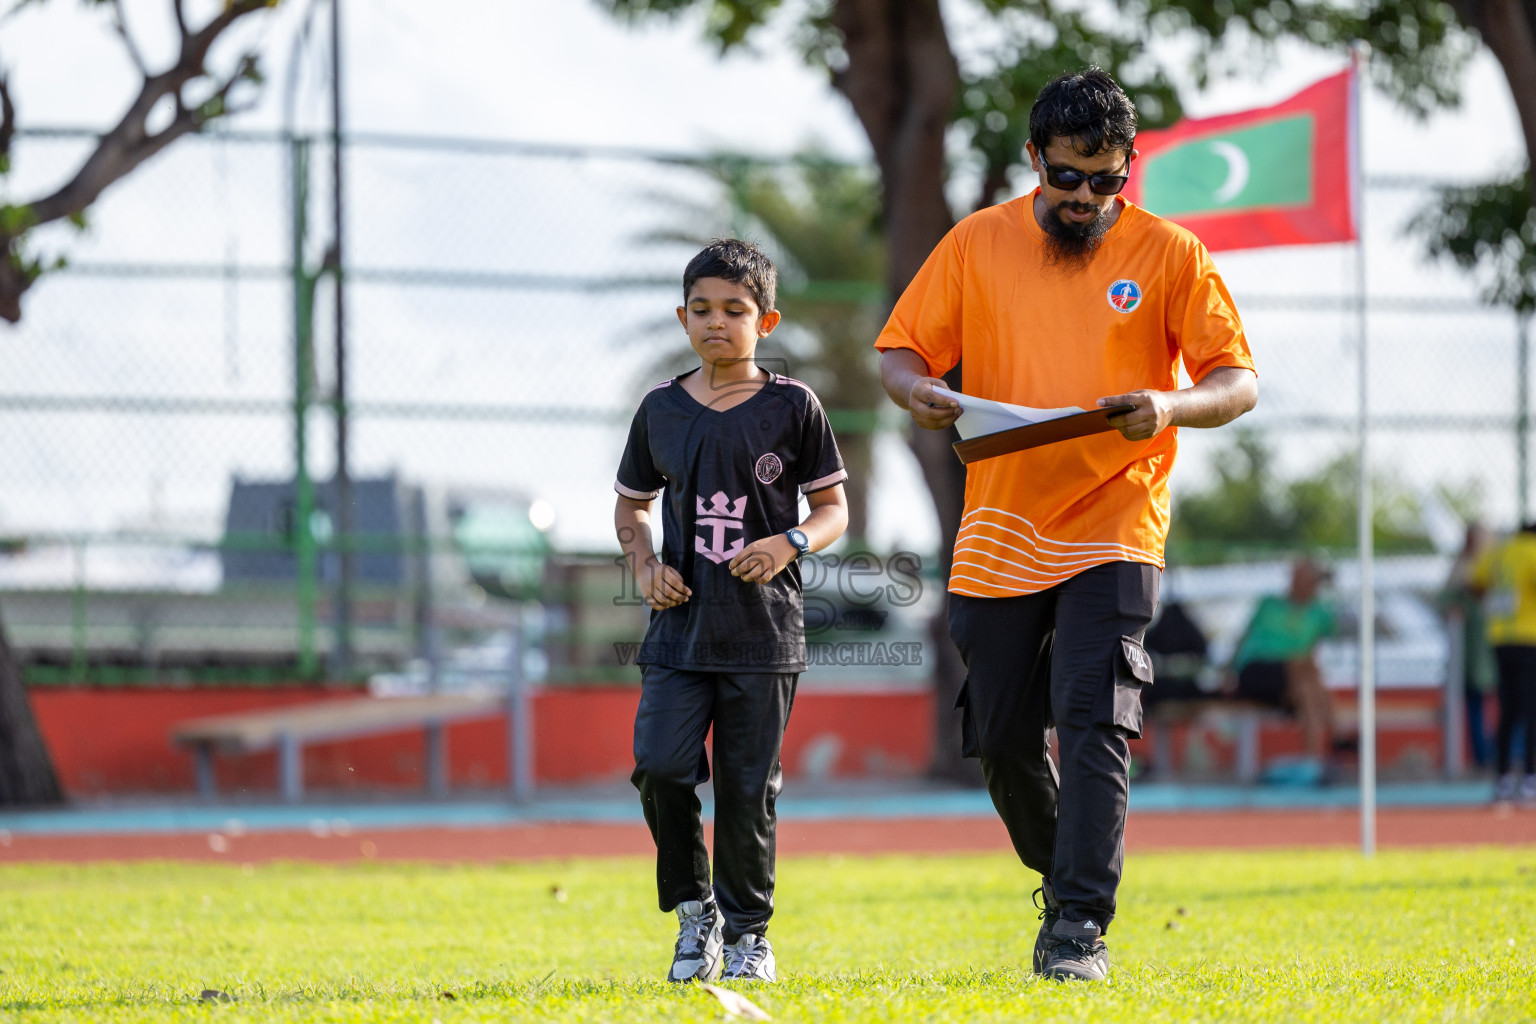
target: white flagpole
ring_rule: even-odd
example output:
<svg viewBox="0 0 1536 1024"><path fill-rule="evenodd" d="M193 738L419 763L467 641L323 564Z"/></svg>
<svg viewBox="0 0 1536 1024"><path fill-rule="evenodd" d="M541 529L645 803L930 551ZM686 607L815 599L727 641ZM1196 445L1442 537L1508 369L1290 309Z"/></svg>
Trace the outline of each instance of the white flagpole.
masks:
<svg viewBox="0 0 1536 1024"><path fill-rule="evenodd" d="M1358 40L1352 47L1354 85L1351 98L1350 121L1355 223L1357 234L1356 284L1358 323L1358 398L1357 421L1358 451L1358 553L1360 582L1359 655L1357 690L1359 733L1358 749L1359 767L1361 853L1368 857L1376 850L1376 767L1373 500L1369 451L1369 364L1366 260L1366 237L1364 225L1364 180L1361 124L1365 94L1365 72L1369 54L1368 44Z"/></svg>

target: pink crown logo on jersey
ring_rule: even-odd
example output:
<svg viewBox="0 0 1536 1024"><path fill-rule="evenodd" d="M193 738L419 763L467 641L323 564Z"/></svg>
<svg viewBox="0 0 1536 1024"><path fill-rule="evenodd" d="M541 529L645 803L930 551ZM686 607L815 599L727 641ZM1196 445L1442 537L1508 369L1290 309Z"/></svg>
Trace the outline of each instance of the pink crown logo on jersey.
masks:
<svg viewBox="0 0 1536 1024"><path fill-rule="evenodd" d="M702 530L695 538L695 552L718 564L728 561L744 547L744 538L739 536L727 547L725 538L727 530L744 530L744 515L747 503L746 495L732 500L722 491L717 491L710 498L711 505L706 505L704 498L696 496L696 524Z"/></svg>

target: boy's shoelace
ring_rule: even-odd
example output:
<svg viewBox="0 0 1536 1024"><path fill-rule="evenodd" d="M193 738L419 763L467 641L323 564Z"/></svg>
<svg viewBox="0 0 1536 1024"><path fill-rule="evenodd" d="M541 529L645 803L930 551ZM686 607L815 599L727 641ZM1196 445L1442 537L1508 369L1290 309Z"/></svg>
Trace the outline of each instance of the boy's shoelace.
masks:
<svg viewBox="0 0 1536 1024"><path fill-rule="evenodd" d="M704 950L713 924L713 916L708 913L683 918L677 945L678 952L698 952Z"/></svg>
<svg viewBox="0 0 1536 1024"><path fill-rule="evenodd" d="M757 943L745 948L734 946L727 948L728 964L728 969L735 973L744 971L754 973L766 958L767 948L761 943Z"/></svg>

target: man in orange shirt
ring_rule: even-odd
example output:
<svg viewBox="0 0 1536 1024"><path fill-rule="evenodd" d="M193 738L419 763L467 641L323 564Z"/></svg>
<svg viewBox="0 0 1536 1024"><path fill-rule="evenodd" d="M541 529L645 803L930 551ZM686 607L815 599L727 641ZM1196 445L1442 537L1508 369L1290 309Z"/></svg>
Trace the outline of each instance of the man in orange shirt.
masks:
<svg viewBox="0 0 1536 1024"><path fill-rule="evenodd" d="M1177 449L1177 427L1219 427L1251 409L1257 400L1256 375L1241 321L1205 247L1190 233L1121 199L1135 156L1136 112L1110 75L1092 68L1056 78L1042 90L1031 113L1028 153L1041 185L1031 194L966 217L941 241L899 300L878 340L885 390L923 429L948 429L961 413L954 401L935 391L943 374L960 364L963 394L1033 407L1134 405L1106 432L971 464L950 581L950 629L969 671L961 696L965 753L980 758L990 794L1023 864L1042 875L1043 923L1034 950L1034 970L1052 977L1105 980L1109 963L1102 937L1113 917L1122 865L1130 738L1141 734L1140 688L1153 678L1141 640L1155 609L1169 515L1168 477ZM1047 730L1056 728L1060 773L1047 753ZM1194 386L1178 389L1180 361Z"/></svg>

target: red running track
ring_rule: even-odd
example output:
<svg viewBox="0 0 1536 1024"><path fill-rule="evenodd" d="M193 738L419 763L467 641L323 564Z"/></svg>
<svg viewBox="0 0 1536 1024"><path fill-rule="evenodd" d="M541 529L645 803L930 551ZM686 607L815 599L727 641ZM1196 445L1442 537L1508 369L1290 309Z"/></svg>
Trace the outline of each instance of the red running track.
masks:
<svg viewBox="0 0 1536 1024"><path fill-rule="evenodd" d="M320 836L311 832L97 834L33 836L0 834L0 862L173 859L251 864L284 859L332 862L387 860L476 862L650 855L654 849L643 825L637 824L547 824L473 828L435 828L332 831ZM1138 813L1128 819L1127 846L1130 851L1299 847L1348 847L1358 845L1359 817L1354 809L1335 810ZM1000 821L990 818L914 818L848 821L790 821L779 824L780 855L974 852L1007 850L1010 846ZM1380 848L1489 844L1510 845L1536 844L1536 811L1501 807L1448 809L1385 809L1377 817Z"/></svg>

